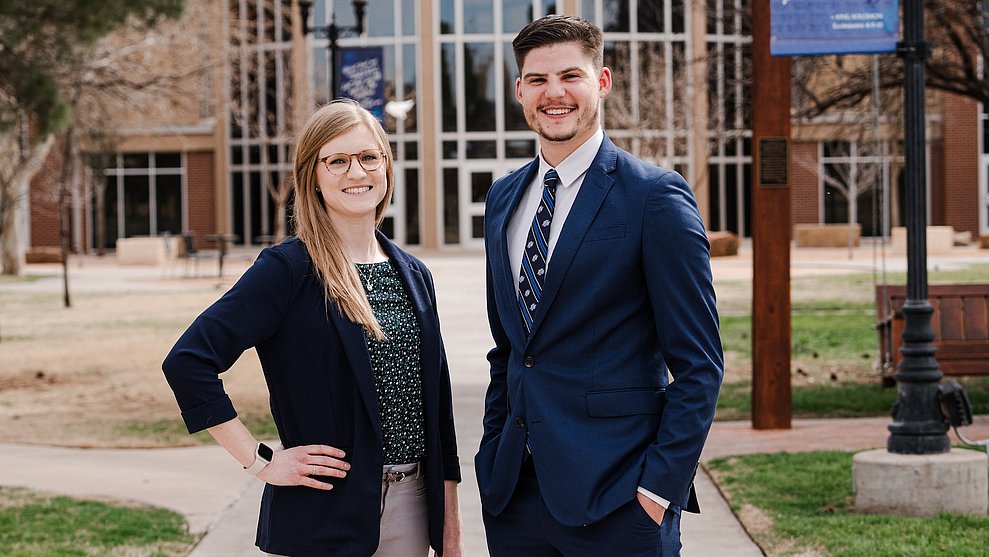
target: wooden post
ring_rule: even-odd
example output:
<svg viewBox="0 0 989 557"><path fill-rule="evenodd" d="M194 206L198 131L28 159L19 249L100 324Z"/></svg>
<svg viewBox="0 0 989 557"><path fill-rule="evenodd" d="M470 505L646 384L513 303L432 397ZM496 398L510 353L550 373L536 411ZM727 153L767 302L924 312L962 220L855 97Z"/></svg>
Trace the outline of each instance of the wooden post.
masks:
<svg viewBox="0 0 989 557"><path fill-rule="evenodd" d="M753 127L752 234L753 258L752 335L753 349L752 426L756 429L790 429L792 416L790 370L791 346L790 255L791 226L790 153L790 97L791 93L790 62L786 57L770 57L770 0L754 0L752 6L752 123Z"/></svg>

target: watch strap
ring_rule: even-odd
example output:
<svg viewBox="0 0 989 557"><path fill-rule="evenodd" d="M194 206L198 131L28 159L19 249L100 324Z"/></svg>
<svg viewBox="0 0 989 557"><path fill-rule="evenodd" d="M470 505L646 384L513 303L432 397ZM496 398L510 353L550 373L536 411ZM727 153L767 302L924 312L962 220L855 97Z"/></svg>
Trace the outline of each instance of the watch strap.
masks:
<svg viewBox="0 0 989 557"><path fill-rule="evenodd" d="M253 463L250 467L246 467L245 470L249 475L256 476L271 461L266 459L261 455L261 449L263 445L267 450L268 454L271 454L271 450L263 443L259 443L255 451L255 459Z"/></svg>

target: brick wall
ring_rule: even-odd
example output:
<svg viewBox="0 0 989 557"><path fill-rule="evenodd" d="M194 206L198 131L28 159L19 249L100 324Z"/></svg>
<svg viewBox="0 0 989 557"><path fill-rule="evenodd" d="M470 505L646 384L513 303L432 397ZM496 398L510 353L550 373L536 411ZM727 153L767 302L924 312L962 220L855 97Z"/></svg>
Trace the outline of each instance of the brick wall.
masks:
<svg viewBox="0 0 989 557"><path fill-rule="evenodd" d="M943 189L936 205L940 210L940 222L930 223L954 226L955 231L969 231L978 236L979 230L979 187L978 170L979 160L978 143L979 119L978 104L973 100L955 95L944 94L944 166ZM936 220L932 212L932 221Z"/></svg>
<svg viewBox="0 0 989 557"><path fill-rule="evenodd" d="M62 152L62 141L55 141L42 168L32 179L29 188L29 201L30 211L29 217L31 247L60 247L60 240L57 199L57 184L60 179Z"/></svg>
<svg viewBox="0 0 989 557"><path fill-rule="evenodd" d="M802 142L794 141L790 144L792 149L791 170L791 215L793 224L815 224L819 223L820 210L819 205L819 182L818 178L819 158L818 144L814 142Z"/></svg>
<svg viewBox="0 0 989 557"><path fill-rule="evenodd" d="M215 220L215 194L214 153L210 151L187 152L187 194L188 230L194 232L200 237L217 232Z"/></svg>

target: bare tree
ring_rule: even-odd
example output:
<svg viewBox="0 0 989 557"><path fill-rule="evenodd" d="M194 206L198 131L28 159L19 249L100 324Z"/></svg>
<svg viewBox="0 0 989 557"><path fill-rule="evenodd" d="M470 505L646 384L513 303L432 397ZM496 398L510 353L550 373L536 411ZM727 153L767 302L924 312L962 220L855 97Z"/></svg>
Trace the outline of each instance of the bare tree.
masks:
<svg viewBox="0 0 989 557"><path fill-rule="evenodd" d="M0 164L0 265L4 274L19 274L23 264L24 254L18 237L19 207L27 192L29 182L41 167L54 141L53 135L69 123L73 112L63 96L66 84L65 76L80 73L84 68L72 64L87 54L100 39L126 23L152 28L163 18L178 17L185 3L181 0L131 0L124 2L109 0L91 0L82 11L75 4L52 0L35 0L31 2L0 2L0 159L6 164Z"/></svg>
<svg viewBox="0 0 989 557"><path fill-rule="evenodd" d="M925 64L926 87L974 99L983 104L989 104L989 75L980 71L981 60L989 59L989 4L981 0L925 0L925 36L931 48L931 56ZM872 73L864 56L818 56L794 58L794 71L811 78L806 80L794 79L795 107L798 117L814 116L837 110L853 109L869 102L874 86ZM883 91L895 91L902 89L904 81L903 62L894 54L885 54L878 57L879 69L878 87Z"/></svg>

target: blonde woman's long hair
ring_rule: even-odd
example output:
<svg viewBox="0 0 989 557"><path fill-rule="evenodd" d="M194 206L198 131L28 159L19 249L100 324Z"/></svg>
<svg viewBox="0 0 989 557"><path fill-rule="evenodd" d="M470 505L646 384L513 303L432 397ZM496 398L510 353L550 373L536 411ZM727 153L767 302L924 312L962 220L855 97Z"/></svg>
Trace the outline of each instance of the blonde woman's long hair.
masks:
<svg viewBox="0 0 989 557"><path fill-rule="evenodd" d="M322 195L317 191L318 183L316 177L319 151L326 143L358 126L365 126L374 134L385 157L386 181L386 194L375 210L375 226L380 225L393 194L393 160L387 136L377 119L357 103L349 100L336 100L320 108L307 121L296 146L294 162L294 176L296 191L293 212L293 217L297 236L305 245L318 275L325 287L326 300L333 303L343 315L355 323L362 325L368 335L376 339L384 339L385 335L372 310L354 264L326 208Z"/></svg>

